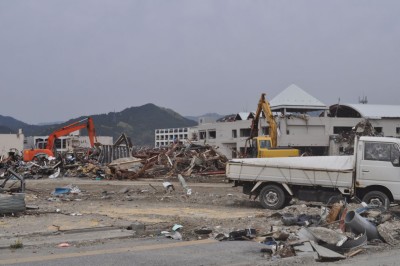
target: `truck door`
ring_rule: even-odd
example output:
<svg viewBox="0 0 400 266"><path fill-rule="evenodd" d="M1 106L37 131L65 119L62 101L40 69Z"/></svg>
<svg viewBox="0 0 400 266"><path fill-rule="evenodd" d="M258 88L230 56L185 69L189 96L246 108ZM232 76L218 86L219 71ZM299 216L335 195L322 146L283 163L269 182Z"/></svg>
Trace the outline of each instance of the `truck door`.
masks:
<svg viewBox="0 0 400 266"><path fill-rule="evenodd" d="M370 185L382 185L389 189L392 193L395 200L400 198L400 164L399 159L400 153L399 146L394 143L376 142L364 141L364 148L363 157L361 158L358 170L358 179L363 188Z"/></svg>

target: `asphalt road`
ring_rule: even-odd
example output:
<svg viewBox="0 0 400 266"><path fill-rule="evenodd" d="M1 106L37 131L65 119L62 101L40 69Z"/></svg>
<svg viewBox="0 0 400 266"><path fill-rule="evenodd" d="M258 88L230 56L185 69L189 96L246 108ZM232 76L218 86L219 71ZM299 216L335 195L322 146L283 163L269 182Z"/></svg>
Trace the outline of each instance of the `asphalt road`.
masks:
<svg viewBox="0 0 400 266"><path fill-rule="evenodd" d="M253 265L265 262L267 259L262 257L260 250L263 246L262 244L248 241L240 241L220 242L210 239L195 241L177 241L163 238L161 239L152 239L140 240L126 239L108 242L100 244L76 247L61 248L53 247L42 247L38 248L32 247L13 250L0 250L0 265L100 265L211 265Z"/></svg>
<svg viewBox="0 0 400 266"><path fill-rule="evenodd" d="M400 256L398 249L386 250L379 252L371 252L367 249L360 255L340 261L332 262L315 262L313 257L295 257L271 260L268 256L264 256L260 251L265 245L250 241L233 241L221 242L211 239L192 241L179 241L163 238L155 239L122 239L91 243L72 245L66 248L60 248L55 245L44 245L36 247L26 247L19 249L0 249L0 265L28 265L39 266L56 265L60 266L67 265L83 265L87 266L112 265L154 265L158 266L167 265L189 265L193 266L208 265L228 266L261 265L274 265L279 266L296 265L317 265L332 266L336 265L349 266L399 266Z"/></svg>

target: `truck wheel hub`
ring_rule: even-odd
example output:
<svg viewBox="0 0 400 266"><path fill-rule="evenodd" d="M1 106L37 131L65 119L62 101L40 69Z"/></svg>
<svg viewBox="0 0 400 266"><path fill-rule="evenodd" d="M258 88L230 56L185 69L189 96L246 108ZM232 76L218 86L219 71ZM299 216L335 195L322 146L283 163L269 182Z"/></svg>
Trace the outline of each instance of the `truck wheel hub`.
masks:
<svg viewBox="0 0 400 266"><path fill-rule="evenodd" d="M383 206L384 204L380 198L373 198L370 200L370 204L376 206Z"/></svg>
<svg viewBox="0 0 400 266"><path fill-rule="evenodd" d="M265 198L268 204L270 205L274 205L278 202L278 198L277 193L271 191L269 192L265 195Z"/></svg>

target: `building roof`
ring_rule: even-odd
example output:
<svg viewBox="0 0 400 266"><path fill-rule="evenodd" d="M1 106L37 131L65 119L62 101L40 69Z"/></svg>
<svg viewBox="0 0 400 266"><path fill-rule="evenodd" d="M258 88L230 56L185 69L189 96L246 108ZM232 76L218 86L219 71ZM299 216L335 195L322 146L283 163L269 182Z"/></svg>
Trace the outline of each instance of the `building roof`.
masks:
<svg viewBox="0 0 400 266"><path fill-rule="evenodd" d="M274 110L285 108L290 109L296 109L317 110L324 110L329 108L326 105L297 86L292 84L270 101L271 109Z"/></svg>
<svg viewBox="0 0 400 266"><path fill-rule="evenodd" d="M238 112L240 113L236 114L236 116L235 120L246 120L254 118L254 113L250 112Z"/></svg>
<svg viewBox="0 0 400 266"><path fill-rule="evenodd" d="M331 116L336 116L335 114L341 113L337 117L361 117L369 119L395 118L400 118L400 105L385 105L363 104L335 104L330 107ZM337 111L337 106L339 106L339 112Z"/></svg>

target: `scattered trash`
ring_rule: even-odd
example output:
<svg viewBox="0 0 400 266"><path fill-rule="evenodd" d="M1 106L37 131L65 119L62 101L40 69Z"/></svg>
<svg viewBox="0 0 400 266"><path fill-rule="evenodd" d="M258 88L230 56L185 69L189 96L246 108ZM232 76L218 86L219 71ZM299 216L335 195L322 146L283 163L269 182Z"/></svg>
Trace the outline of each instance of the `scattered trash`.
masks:
<svg viewBox="0 0 400 266"><path fill-rule="evenodd" d="M182 186L186 192L187 195L191 195L192 194L192 190L190 188L189 189L185 180L181 174L178 174L178 178Z"/></svg>
<svg viewBox="0 0 400 266"><path fill-rule="evenodd" d="M281 218L282 222L285 226L297 225L302 226L307 226L311 224L315 224L315 225L319 224L320 220L321 220L321 216L317 215L311 215L303 214L296 216L295 216L292 214L284 213Z"/></svg>
<svg viewBox="0 0 400 266"><path fill-rule="evenodd" d="M252 239L256 237L256 230L254 229L249 229L251 228L237 231L233 231L229 233L229 240L248 240Z"/></svg>
<svg viewBox="0 0 400 266"><path fill-rule="evenodd" d="M52 193L52 195L61 195L70 193L71 189L72 188L62 187L58 187L60 188L55 188L55 189Z"/></svg>
<svg viewBox="0 0 400 266"><path fill-rule="evenodd" d="M59 196L69 194L77 194L81 193L81 191L78 187L73 185L68 185L70 186L63 187L59 187L55 188L55 189L51 194L55 196Z"/></svg>
<svg viewBox="0 0 400 266"><path fill-rule="evenodd" d="M57 168L57 171L53 174L50 175L49 178L57 178L60 174L60 170L61 172L60 168Z"/></svg>
<svg viewBox="0 0 400 266"><path fill-rule="evenodd" d="M175 231L172 233L171 233L167 231L162 231L161 234L163 234L165 237L170 238L176 240L182 240L182 236L180 232L179 231Z"/></svg>
<svg viewBox="0 0 400 266"><path fill-rule="evenodd" d="M163 185L166 190L166 192L167 192L171 193L174 189L175 190L174 186L169 182L163 182Z"/></svg>
<svg viewBox="0 0 400 266"><path fill-rule="evenodd" d="M181 229L182 227L183 229L183 226L178 224L175 224L172 228L173 231L176 231Z"/></svg>
<svg viewBox="0 0 400 266"><path fill-rule="evenodd" d="M129 192L129 188L125 187L126 188L122 188L119 192L120 194L124 194Z"/></svg>
<svg viewBox="0 0 400 266"><path fill-rule="evenodd" d="M61 243L57 246L61 248L70 247L70 244L68 243Z"/></svg>
<svg viewBox="0 0 400 266"><path fill-rule="evenodd" d="M135 222L133 223L127 227L127 230L131 230L134 231L134 234L139 235L141 235L145 233L146 229L146 228L145 224L139 222Z"/></svg>
<svg viewBox="0 0 400 266"><path fill-rule="evenodd" d="M347 240L347 236L330 229L323 227L311 227L307 229L314 237L326 243L336 245L339 243L342 243L339 246L343 244L343 242Z"/></svg>
<svg viewBox="0 0 400 266"><path fill-rule="evenodd" d="M199 235L207 235L212 233L212 230L207 228L200 228L202 229L198 229L194 230L195 233Z"/></svg>

